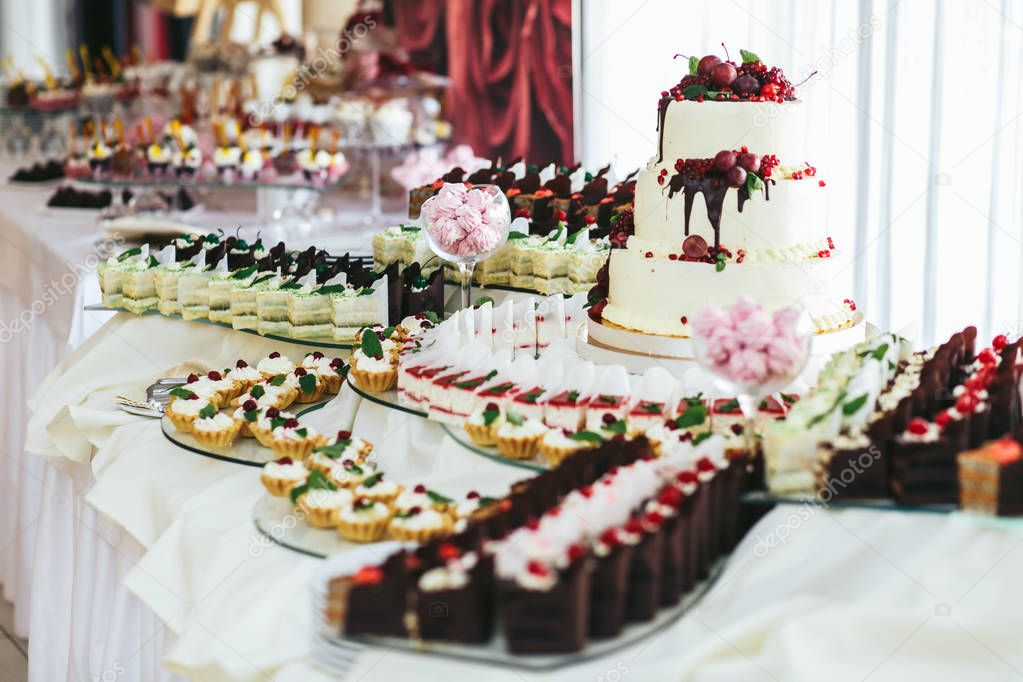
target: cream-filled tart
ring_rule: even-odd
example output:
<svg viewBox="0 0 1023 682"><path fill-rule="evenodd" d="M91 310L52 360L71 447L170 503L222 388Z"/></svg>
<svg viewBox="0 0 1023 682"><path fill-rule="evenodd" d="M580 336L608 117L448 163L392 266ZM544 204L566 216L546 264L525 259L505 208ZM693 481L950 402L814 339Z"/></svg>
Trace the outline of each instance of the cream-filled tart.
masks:
<svg viewBox="0 0 1023 682"><path fill-rule="evenodd" d="M255 420L248 422L248 426L253 436L265 447L272 447L272 433L274 429L293 419L297 420L294 414L283 411L276 407L272 406L260 410Z"/></svg>
<svg viewBox="0 0 1023 682"><path fill-rule="evenodd" d="M498 427L494 436L498 449L503 455L512 459L531 459L536 453L540 442L549 429L538 419L524 418L516 413L509 411L505 415L505 422Z"/></svg>
<svg viewBox="0 0 1023 682"><path fill-rule="evenodd" d="M372 542L380 540L386 531L392 514L387 504L366 498L355 498L352 503L342 508L338 515L336 525L341 535L346 539L356 542Z"/></svg>
<svg viewBox="0 0 1023 682"><path fill-rule="evenodd" d="M395 386L397 379L397 367L390 357L382 353L371 356L364 353L360 348L352 352L349 374L359 388L373 392L381 392L389 390Z"/></svg>
<svg viewBox="0 0 1023 682"><path fill-rule="evenodd" d="M287 497L292 489L306 481L310 473L309 469L300 461L285 457L268 463L263 466L261 473L261 481L268 492L275 497Z"/></svg>
<svg viewBox="0 0 1023 682"><path fill-rule="evenodd" d="M220 411L210 415L208 409L205 413L201 412L199 416L192 424L192 435L200 445L213 448L224 448L230 446L239 433L243 424L226 413Z"/></svg>
<svg viewBox="0 0 1023 682"><path fill-rule="evenodd" d="M558 465L567 457L575 454L583 450L595 448L605 439L601 436L589 431L574 432L563 429L552 429L543 435L538 445L539 454L550 467L554 467Z"/></svg>
<svg viewBox="0 0 1023 682"><path fill-rule="evenodd" d="M309 473L305 482L292 488L289 493L290 498L305 515L306 522L314 527L327 528L331 527L335 524L340 510L351 501L351 493L346 490L341 490L321 473L314 470Z"/></svg>
<svg viewBox="0 0 1023 682"><path fill-rule="evenodd" d="M464 423L464 429L475 444L482 446L491 446L496 444L496 431L504 423L504 419L496 403L489 403L483 407L473 412Z"/></svg>
<svg viewBox="0 0 1023 682"><path fill-rule="evenodd" d="M424 543L434 538L450 534L453 524L451 517L432 508L415 506L411 508L395 512L388 526L388 531L392 538L399 541Z"/></svg>
<svg viewBox="0 0 1023 682"><path fill-rule="evenodd" d="M250 388L263 380L263 374L256 368L248 364L245 360L240 359L236 361L234 368L229 370L228 377L240 385L239 394L247 392Z"/></svg>
<svg viewBox="0 0 1023 682"><path fill-rule="evenodd" d="M296 402L305 404L318 401L324 395L326 388L326 384L320 380L319 375L303 367L296 367L291 374L287 375L294 385L297 391Z"/></svg>
<svg viewBox="0 0 1023 682"><path fill-rule="evenodd" d="M217 405L209 399L201 397L197 394L180 387L172 392L173 398L165 408L165 415L177 431L184 433L191 433L194 422L199 418L200 413L211 410L216 411Z"/></svg>
<svg viewBox="0 0 1023 682"><path fill-rule="evenodd" d="M370 499L378 502L389 503L393 501L402 491L402 487L391 480L384 480L384 472L378 471L363 479L354 489L355 496Z"/></svg>
<svg viewBox="0 0 1023 682"><path fill-rule="evenodd" d="M261 372L265 378L271 378L278 375L291 373L295 368L294 363L289 359L277 351L271 353L257 363L257 370Z"/></svg>
<svg viewBox="0 0 1023 682"><path fill-rule="evenodd" d="M354 488L370 477L375 474L376 466L371 462L364 462L360 464L350 459L345 459L334 461L327 475L340 487Z"/></svg>
<svg viewBox="0 0 1023 682"><path fill-rule="evenodd" d="M273 428L269 441L271 449L280 457L290 457L305 460L316 446L320 445L325 441L324 437L311 427L300 424L296 418L292 418Z"/></svg>
<svg viewBox="0 0 1023 682"><path fill-rule="evenodd" d="M418 484L414 488L405 490L395 498L393 505L397 511L407 511L416 507L423 508L431 508L443 513L448 511L453 500L435 491L429 490L424 484Z"/></svg>

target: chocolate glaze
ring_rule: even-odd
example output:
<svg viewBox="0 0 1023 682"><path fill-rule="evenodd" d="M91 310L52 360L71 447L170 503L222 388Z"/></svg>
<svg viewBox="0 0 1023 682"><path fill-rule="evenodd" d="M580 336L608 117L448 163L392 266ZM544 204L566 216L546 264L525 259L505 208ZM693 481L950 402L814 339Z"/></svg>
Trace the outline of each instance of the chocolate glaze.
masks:
<svg viewBox="0 0 1023 682"><path fill-rule="evenodd" d="M663 149L664 123L668 105L672 99L670 96L666 95L660 99L658 106L658 122L657 126L658 136L658 163L663 162Z"/></svg>
<svg viewBox="0 0 1023 682"><path fill-rule="evenodd" d="M442 180L447 183L462 183L466 172L460 167L455 167L442 176Z"/></svg>
<svg viewBox="0 0 1023 682"><path fill-rule="evenodd" d="M709 220L714 232L714 242L713 247L716 252L720 245L720 227L723 204L727 193L731 187L723 177L707 175L702 177L691 174L676 173L669 180L668 198L670 199L680 192L684 195L684 236L690 236L690 219L695 196L701 192L704 196ZM737 208L740 213L744 204L750 197L748 187L744 184L737 189ZM774 180L761 178L765 199L770 201L769 188Z"/></svg>

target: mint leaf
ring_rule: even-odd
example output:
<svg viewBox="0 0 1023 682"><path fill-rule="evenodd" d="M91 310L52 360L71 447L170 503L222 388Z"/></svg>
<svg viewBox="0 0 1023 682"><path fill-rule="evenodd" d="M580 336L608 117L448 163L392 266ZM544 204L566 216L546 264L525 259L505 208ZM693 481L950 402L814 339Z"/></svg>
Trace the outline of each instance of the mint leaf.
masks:
<svg viewBox="0 0 1023 682"><path fill-rule="evenodd" d="M683 96L687 99L695 100L699 95L705 95L709 89L702 85L691 85L683 89Z"/></svg>
<svg viewBox="0 0 1023 682"><path fill-rule="evenodd" d="M511 411L507 411L506 416L506 420L513 425L517 426L521 426L524 422L524 418L516 412Z"/></svg>
<svg viewBox="0 0 1023 682"><path fill-rule="evenodd" d="M254 264L246 268L239 270L231 275L231 279L239 280L247 278L251 276L256 272L258 268L258 264Z"/></svg>
<svg viewBox="0 0 1023 682"><path fill-rule="evenodd" d="M176 387L170 391L170 395L177 398L188 399L192 399L196 394L189 390L181 387Z"/></svg>
<svg viewBox="0 0 1023 682"><path fill-rule="evenodd" d="M836 399L830 408L824 412L814 417L808 422L807 426L810 427L814 426L822 421L838 407L845 399L846 395L846 391L841 391L836 398Z"/></svg>
<svg viewBox="0 0 1023 682"><path fill-rule="evenodd" d="M426 311L424 314L427 320L428 320L435 325L440 323L440 318L435 311Z"/></svg>
<svg viewBox="0 0 1023 682"><path fill-rule="evenodd" d="M713 436L712 432L707 431L699 434L693 438L692 443L695 447Z"/></svg>
<svg viewBox="0 0 1023 682"><path fill-rule="evenodd" d="M245 420L249 422L254 422L258 419L259 409L255 410L249 411L243 413Z"/></svg>
<svg viewBox="0 0 1023 682"><path fill-rule="evenodd" d="M715 270L718 272L722 272L726 266L726 257L723 252L719 252L716 256Z"/></svg>
<svg viewBox="0 0 1023 682"><path fill-rule="evenodd" d="M302 438L306 438L308 434L308 429L304 427L299 428L295 429L295 434Z"/></svg>
<svg viewBox="0 0 1023 682"><path fill-rule="evenodd" d="M270 379L269 382L272 386L278 387L284 384L287 378L285 374L278 374Z"/></svg>
<svg viewBox="0 0 1023 682"><path fill-rule="evenodd" d="M605 430L618 435L624 435L627 431L627 427L625 421L621 420L616 421L611 423L604 426L604 430Z"/></svg>
<svg viewBox="0 0 1023 682"><path fill-rule="evenodd" d="M480 307L488 303L494 306L494 299L489 296L482 296L477 298L472 307Z"/></svg>
<svg viewBox="0 0 1023 682"><path fill-rule="evenodd" d="M211 403L207 403L199 412L198 417L204 419L208 419L214 417L218 413L218 409Z"/></svg>
<svg viewBox="0 0 1023 682"><path fill-rule="evenodd" d="M257 399L261 398L265 395L266 391L265 387L260 384L256 384L250 389L249 394L252 398Z"/></svg>
<svg viewBox="0 0 1023 682"><path fill-rule="evenodd" d="M889 345L886 343L880 346L872 353L872 358L879 361L883 359L889 349Z"/></svg>
<svg viewBox="0 0 1023 682"><path fill-rule="evenodd" d="M485 426L491 426L500 414L499 410L486 410L482 413L483 421Z"/></svg>
<svg viewBox="0 0 1023 682"><path fill-rule="evenodd" d="M744 49L740 49L740 55L742 59L742 64L747 64L761 61L758 55Z"/></svg>
<svg viewBox="0 0 1023 682"><path fill-rule="evenodd" d="M731 413L737 411L740 407L738 402L736 399L732 399L722 404L718 410L719 412L726 413Z"/></svg>
<svg viewBox="0 0 1023 682"><path fill-rule="evenodd" d="M367 357L378 358L383 358L383 353L382 346L380 340L375 332L367 328L361 334L361 350Z"/></svg>
<svg viewBox="0 0 1023 682"><path fill-rule="evenodd" d="M360 291L358 295L361 296L371 295L372 294L374 290L370 287L365 287Z"/></svg>
<svg viewBox="0 0 1023 682"><path fill-rule="evenodd" d="M763 183L760 178L756 173L748 173L746 179L746 190L751 197L755 191L759 190L763 187Z"/></svg>
<svg viewBox="0 0 1023 682"><path fill-rule="evenodd" d="M313 393L317 386L317 379L316 375L307 373L299 378L299 384L303 393Z"/></svg>
<svg viewBox="0 0 1023 682"><path fill-rule="evenodd" d="M602 443L606 440L598 434L590 431L583 430L569 435L568 437L573 440L587 442Z"/></svg>
<svg viewBox="0 0 1023 682"><path fill-rule="evenodd" d="M844 405L842 409L845 416L851 416L860 410L863 406L868 398L868 394L864 394Z"/></svg>
<svg viewBox="0 0 1023 682"><path fill-rule="evenodd" d="M271 426L271 430L275 430L280 427L283 426L287 419L282 417L271 418L270 422Z"/></svg>
<svg viewBox="0 0 1023 682"><path fill-rule="evenodd" d="M319 288L316 293L322 295L344 294L346 291L345 285L339 284L335 284L333 285L326 285Z"/></svg>
<svg viewBox="0 0 1023 682"><path fill-rule="evenodd" d="M372 488L383 479L384 472L381 471L376 473L371 476L367 477L361 484L364 488Z"/></svg>
<svg viewBox="0 0 1023 682"><path fill-rule="evenodd" d="M438 504L448 504L452 502L452 499L434 491L427 489L426 494L431 501Z"/></svg>
<svg viewBox="0 0 1023 682"><path fill-rule="evenodd" d="M661 408L658 403L650 402L641 403L640 408L644 413L654 415L661 413Z"/></svg>
<svg viewBox="0 0 1023 682"><path fill-rule="evenodd" d="M676 418L675 423L680 428L687 428L703 424L707 415L707 408L702 404L692 405L687 408L686 412Z"/></svg>
<svg viewBox="0 0 1023 682"><path fill-rule="evenodd" d="M323 454L332 459L337 459L343 455L351 443L351 439L346 439L337 442L334 444L316 447L314 451L315 452Z"/></svg>
<svg viewBox="0 0 1023 682"><path fill-rule="evenodd" d="M386 326L381 333L381 336L386 339L391 338L395 331L395 326Z"/></svg>
<svg viewBox="0 0 1023 682"><path fill-rule="evenodd" d="M509 241L512 240L523 239L528 237L528 235L524 233L517 231L510 231L507 238Z"/></svg>
<svg viewBox="0 0 1023 682"><path fill-rule="evenodd" d="M288 290L299 289L301 286L297 280L289 280L281 285L280 288L282 290Z"/></svg>
<svg viewBox="0 0 1023 682"><path fill-rule="evenodd" d="M419 232L420 230L419 226L402 224L399 229L403 232Z"/></svg>
<svg viewBox="0 0 1023 682"><path fill-rule="evenodd" d="M575 404L579 398L579 391L573 390L569 391L566 397L567 401L572 404Z"/></svg>
<svg viewBox="0 0 1023 682"><path fill-rule="evenodd" d="M141 247L135 247L124 252L117 256L117 262L123 262L135 256L141 255Z"/></svg>
<svg viewBox="0 0 1023 682"><path fill-rule="evenodd" d="M699 58L695 56L690 56L688 65L689 69L689 75L697 75L698 73Z"/></svg>

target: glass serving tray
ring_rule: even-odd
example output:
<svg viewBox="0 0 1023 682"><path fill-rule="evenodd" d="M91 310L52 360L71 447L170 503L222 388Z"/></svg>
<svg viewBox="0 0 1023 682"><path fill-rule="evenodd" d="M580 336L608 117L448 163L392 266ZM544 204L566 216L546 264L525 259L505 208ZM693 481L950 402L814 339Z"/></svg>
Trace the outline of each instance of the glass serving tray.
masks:
<svg viewBox="0 0 1023 682"><path fill-rule="evenodd" d="M696 606L722 573L728 557L722 557L712 566L708 578L698 584L675 606L660 609L654 619L648 622L627 624L619 637L589 642L582 651L569 654L513 654L507 651L503 637L499 633L487 644L475 645L439 642L425 642L402 638L380 637L342 637L335 626L326 620L326 582L318 578L313 587L312 600L315 630L312 649L313 659L332 670L343 671L350 666L358 652L367 646L374 646L527 672L550 671L608 656L644 641L669 627Z"/></svg>
<svg viewBox="0 0 1023 682"><path fill-rule="evenodd" d="M202 190L206 189L251 190L307 190L317 192L322 192L342 186L344 176L328 182L316 183L308 181L300 174L263 181L238 178L231 181L220 179L201 179L183 177L179 178L175 175L169 174L153 178L147 176L124 178L85 176L72 178L75 182L102 187L115 188L189 189Z"/></svg>
<svg viewBox="0 0 1023 682"><path fill-rule="evenodd" d="M900 505L893 500L884 498L839 500L826 502L812 495L806 494L775 495L765 491L755 491L744 494L739 500L746 504L763 506L780 504L791 505L806 505L834 509L867 509L879 511L895 511L919 513L946 514L958 511L957 504L943 504L910 506Z"/></svg>
<svg viewBox="0 0 1023 682"><path fill-rule="evenodd" d="M400 411L409 414L425 418L427 417L427 412L399 403L398 393L396 389L392 389L384 392L371 392L360 388L354 383L349 375L346 379L347 385L357 394L361 397L374 403Z"/></svg>
<svg viewBox="0 0 1023 682"><path fill-rule="evenodd" d="M272 449L262 446L255 438L238 436L230 446L223 448L210 448L201 444L190 434L177 431L168 418L164 416L160 419L162 434L174 444L192 453L217 460L254 467L260 467L278 458ZM295 413L296 417L301 417L323 407L337 396L332 395L326 400L312 404Z"/></svg>
<svg viewBox="0 0 1023 682"><path fill-rule="evenodd" d="M223 327L232 330L250 334L277 341L313 347L349 350L354 349L354 343L341 343L329 338L296 338L270 334L261 334L257 331L252 329L234 329L231 324L212 321L205 317L187 321ZM84 307L84 310L92 312L120 312L132 314L137 314L122 308L107 307L101 304L91 304ZM157 310L149 310L140 314L144 315L158 315L170 319L183 319L180 314L163 315Z"/></svg>
<svg viewBox="0 0 1023 682"><path fill-rule="evenodd" d="M364 545L345 540L335 528L322 529L306 524L301 511L295 508L289 498L278 498L265 493L253 507L253 523L261 535L268 541L285 548L311 557L322 558L345 550Z"/></svg>
<svg viewBox="0 0 1023 682"><path fill-rule="evenodd" d="M444 431L454 440L469 451L505 465L522 468L534 471L544 471L548 468L538 456L528 460L518 460L507 457L501 454L496 446L482 446L474 443L463 427L449 424L441 424Z"/></svg>

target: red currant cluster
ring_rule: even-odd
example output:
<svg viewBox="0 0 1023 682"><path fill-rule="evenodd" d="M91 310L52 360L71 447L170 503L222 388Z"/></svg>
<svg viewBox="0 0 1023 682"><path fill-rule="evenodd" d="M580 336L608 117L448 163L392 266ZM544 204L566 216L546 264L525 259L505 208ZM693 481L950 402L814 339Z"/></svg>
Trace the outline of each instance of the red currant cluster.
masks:
<svg viewBox="0 0 1023 682"><path fill-rule="evenodd" d="M770 178L772 174L773 169L780 164L776 155L770 154L768 155L764 155L761 159L761 167L763 178Z"/></svg>
<svg viewBox="0 0 1023 682"><path fill-rule="evenodd" d="M851 299L844 299L844 303L848 308L851 311L856 311L857 308L855 302Z"/></svg>
<svg viewBox="0 0 1023 682"><path fill-rule="evenodd" d="M685 75L677 85L661 93L662 102L669 98L678 101L688 99L700 102L707 98L717 101L775 101L779 103L795 99L795 89L779 67L769 68L751 53L743 51L743 61L740 65L729 59L722 61L717 55L707 55L696 61L694 57L689 61L695 65L695 71ZM686 91L694 86L700 86L689 91L688 96Z"/></svg>
<svg viewBox="0 0 1023 682"><path fill-rule="evenodd" d="M830 258L831 256L831 250L829 249L826 249L818 251L817 256L820 258Z"/></svg>
<svg viewBox="0 0 1023 682"><path fill-rule="evenodd" d="M797 180L801 180L805 177L812 177L816 175L816 168L808 164L807 164L806 168L802 170L793 171L791 175L791 179Z"/></svg>
<svg viewBox="0 0 1023 682"><path fill-rule="evenodd" d="M634 214L632 210L623 210L618 215L611 227L609 235L609 239L612 248L625 248L629 238L634 232L635 227L634 222Z"/></svg>

